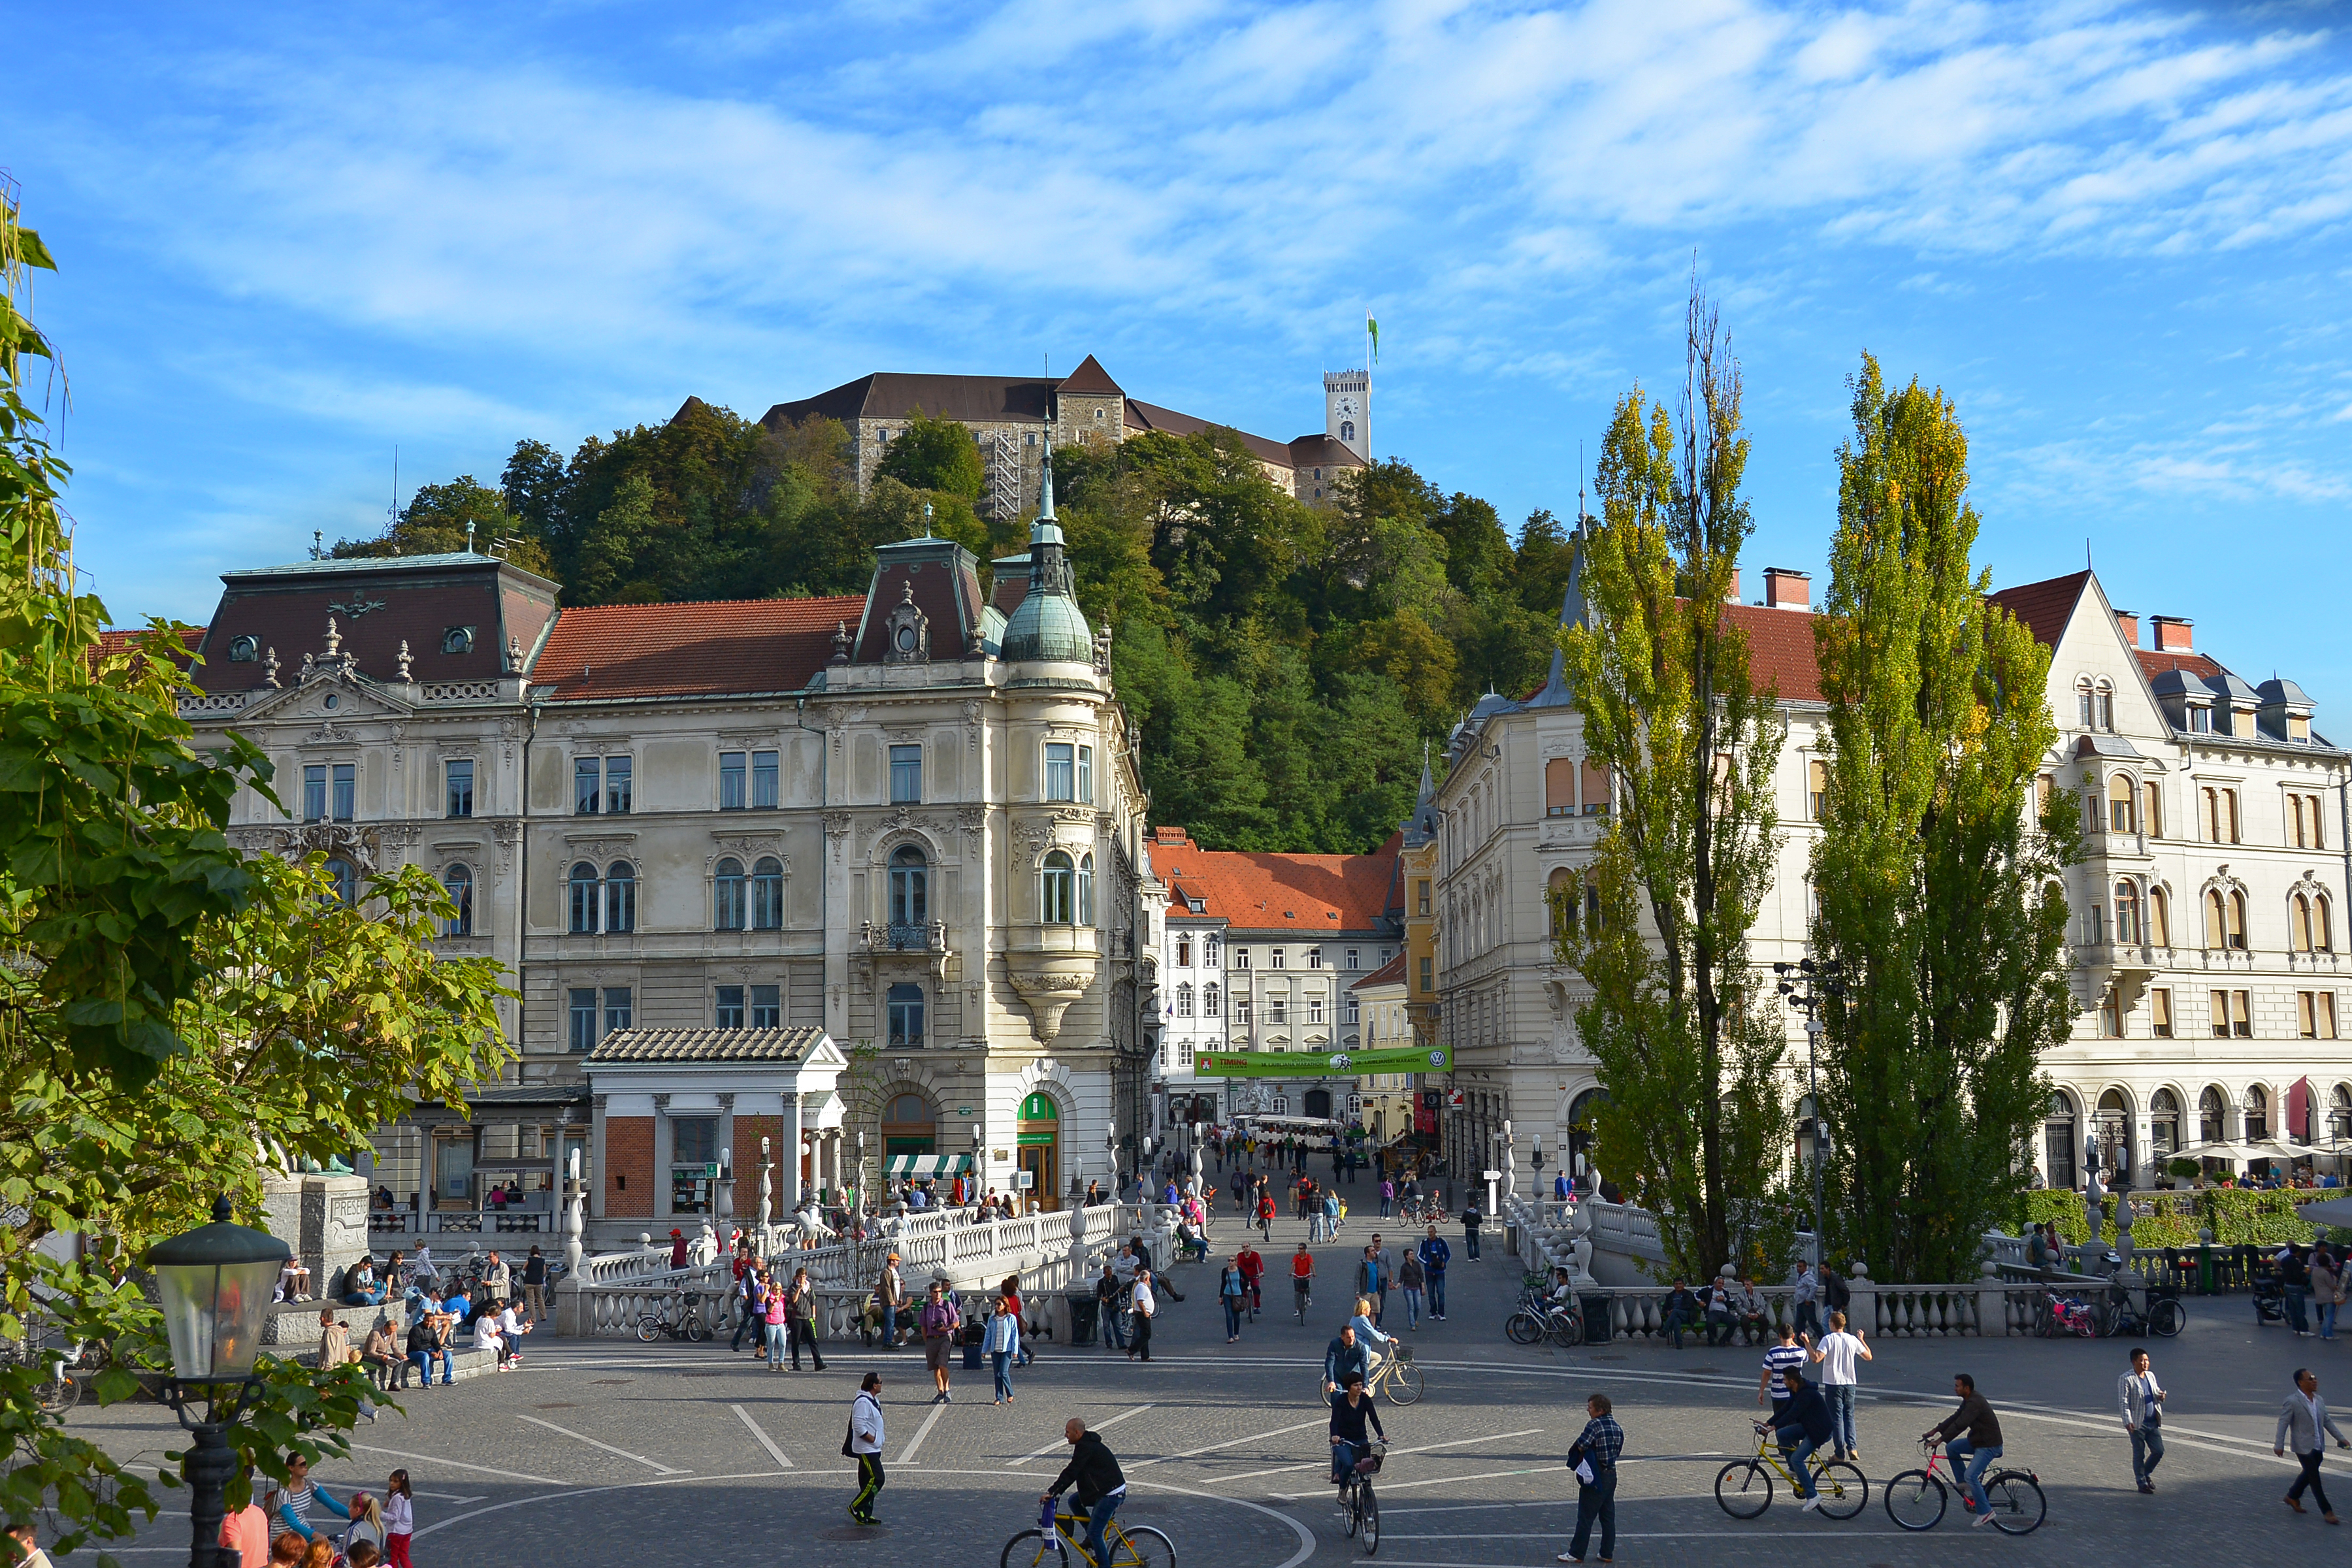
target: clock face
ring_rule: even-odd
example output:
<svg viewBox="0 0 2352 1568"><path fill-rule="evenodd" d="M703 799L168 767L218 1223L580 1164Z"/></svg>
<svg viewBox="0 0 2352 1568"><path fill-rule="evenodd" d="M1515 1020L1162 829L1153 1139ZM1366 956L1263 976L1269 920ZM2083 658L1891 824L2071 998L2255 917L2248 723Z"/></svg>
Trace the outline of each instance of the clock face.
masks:
<svg viewBox="0 0 2352 1568"><path fill-rule="evenodd" d="M1357 412L1357 406L1351 395L1343 395L1337 404L1337 413L1343 417L1353 417Z"/></svg>

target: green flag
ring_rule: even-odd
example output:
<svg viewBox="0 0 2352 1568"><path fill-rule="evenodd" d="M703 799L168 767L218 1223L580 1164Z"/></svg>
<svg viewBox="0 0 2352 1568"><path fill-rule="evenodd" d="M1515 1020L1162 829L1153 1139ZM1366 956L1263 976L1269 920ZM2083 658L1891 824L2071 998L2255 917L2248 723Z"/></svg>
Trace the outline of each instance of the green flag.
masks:
<svg viewBox="0 0 2352 1568"><path fill-rule="evenodd" d="M1373 360L1377 362L1378 353L1379 331L1377 321L1368 310L1367 317L1367 329Z"/></svg>

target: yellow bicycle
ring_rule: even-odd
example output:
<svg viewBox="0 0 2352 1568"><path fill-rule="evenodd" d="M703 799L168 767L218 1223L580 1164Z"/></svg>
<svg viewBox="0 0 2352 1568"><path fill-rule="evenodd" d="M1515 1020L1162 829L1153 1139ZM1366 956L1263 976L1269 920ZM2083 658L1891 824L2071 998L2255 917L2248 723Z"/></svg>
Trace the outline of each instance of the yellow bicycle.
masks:
<svg viewBox="0 0 2352 1568"><path fill-rule="evenodd" d="M1802 1492L1769 1426L1753 1422L1758 1437L1756 1456L1726 1464L1716 1478L1715 1493L1719 1505L1732 1517L1746 1520L1758 1517L1771 1504L1775 1474L1795 1492ZM1867 1504L1868 1480L1858 1468L1844 1460L1826 1458L1816 1453L1809 1468L1822 1515L1841 1521L1859 1514Z"/></svg>
<svg viewBox="0 0 2352 1568"><path fill-rule="evenodd" d="M1084 1514L1062 1512L1054 1502L1043 1505L1037 1527L1017 1533L1004 1544L999 1568L1044 1568L1048 1563L1058 1568L1070 1568L1070 1564L1093 1565L1083 1544L1088 1521ZM1092 1568L1175 1568L1176 1553L1172 1542L1162 1531L1141 1525L1131 1531L1120 1524L1115 1513L1104 1531L1110 1562Z"/></svg>

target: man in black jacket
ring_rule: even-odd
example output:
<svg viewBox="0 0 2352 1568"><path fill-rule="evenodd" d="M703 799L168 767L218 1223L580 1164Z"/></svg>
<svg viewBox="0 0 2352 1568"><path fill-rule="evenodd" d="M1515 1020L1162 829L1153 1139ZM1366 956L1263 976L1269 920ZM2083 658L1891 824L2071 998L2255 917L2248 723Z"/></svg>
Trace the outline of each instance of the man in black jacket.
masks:
<svg viewBox="0 0 2352 1568"><path fill-rule="evenodd" d="M1075 1485L1076 1507L1087 1514L1088 1525L1084 1545L1095 1564L1108 1562L1105 1529L1125 1494L1126 1484L1121 1468L1097 1433L1089 1432L1081 1419L1073 1416L1066 1424L1065 1436L1076 1449L1070 1460L1039 1501L1049 1502Z"/></svg>
<svg viewBox="0 0 2352 1568"><path fill-rule="evenodd" d="M1774 1434L1797 1480L1801 1510L1809 1512L1820 1505L1808 1464L1817 1448L1832 1441L1835 1430L1827 1404L1818 1386L1807 1383L1799 1370L1792 1368L1782 1373L1789 1397L1776 1416Z"/></svg>

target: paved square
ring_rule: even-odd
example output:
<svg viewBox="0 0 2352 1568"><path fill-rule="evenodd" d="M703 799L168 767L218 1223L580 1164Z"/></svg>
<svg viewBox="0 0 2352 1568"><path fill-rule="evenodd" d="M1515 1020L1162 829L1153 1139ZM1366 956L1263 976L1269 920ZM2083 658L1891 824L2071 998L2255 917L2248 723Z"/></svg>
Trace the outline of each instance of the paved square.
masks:
<svg viewBox="0 0 2352 1568"><path fill-rule="evenodd" d="M356 1464L321 1465L315 1477L339 1496L405 1466L416 1489L418 1568L509 1568L520 1560L593 1565L688 1560L709 1568L808 1563L996 1564L1004 1540L1034 1521L1036 1493L1060 1465L1062 1421L1075 1413L1104 1431L1131 1480L1123 1520L1157 1526L1200 1568L1296 1568L1361 1559L1328 1498L1328 1445L1315 1382L1346 1301L1327 1288L1305 1327L1280 1303L1226 1346L1211 1265L1180 1268L1147 1366L1100 1348L1042 1344L1010 1407L992 1407L987 1373L956 1370L954 1404L936 1406L919 1353L835 1350L825 1373L776 1373L724 1346L536 1341L520 1371L418 1393L356 1433ZM1384 1531L1376 1561L1403 1568L1543 1568L1566 1545L1576 1489L1560 1464L1590 1390L1609 1392L1629 1436L1620 1491L1618 1563L1923 1563L1940 1557L2041 1564L2352 1561L2352 1536L2281 1505L2294 1466L2270 1454L2273 1422L2293 1366L2308 1363L2352 1407L2345 1347L2257 1328L2245 1299L2191 1300L2185 1334L2150 1346L2170 1399L2159 1494L2135 1491L2114 1391L2131 1341L1909 1341L1874 1343L1857 1416L1873 1492L1862 1515L1843 1523L1800 1513L1784 1490L1759 1521L1732 1521L1712 1500L1716 1469L1750 1446L1759 1361L1753 1350L1515 1347L1500 1331L1521 1271L1491 1236L1483 1262L1466 1263L1456 1227L1449 1318L1412 1335L1428 1388L1418 1405L1380 1407L1395 1448L1379 1482ZM1970 1371L2003 1421L2008 1464L2035 1469L2049 1498L2049 1522L2021 1541L1969 1528L1957 1501L1934 1532L1905 1535L1883 1510L1878 1479L1918 1462L1915 1434L1950 1411L1952 1371ZM881 1369L888 1426L881 1531L850 1530L851 1466L838 1452L857 1377ZM125 1458L153 1457L183 1441L166 1412L146 1406L77 1413L73 1422ZM165 1514L123 1556L128 1568L169 1562L186 1549L185 1514ZM1342 1277L1373 1226L1352 1218L1340 1242L1316 1248L1325 1279ZM2328 1474L2339 1509L2352 1509L2352 1472L2331 1447ZM1305 1228L1283 1220L1266 1254L1277 1268ZM1212 1240L1237 1245L1230 1213Z"/></svg>

